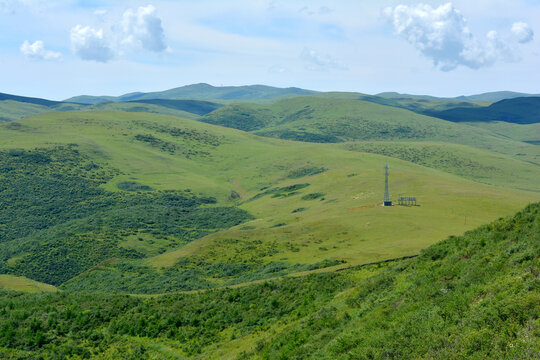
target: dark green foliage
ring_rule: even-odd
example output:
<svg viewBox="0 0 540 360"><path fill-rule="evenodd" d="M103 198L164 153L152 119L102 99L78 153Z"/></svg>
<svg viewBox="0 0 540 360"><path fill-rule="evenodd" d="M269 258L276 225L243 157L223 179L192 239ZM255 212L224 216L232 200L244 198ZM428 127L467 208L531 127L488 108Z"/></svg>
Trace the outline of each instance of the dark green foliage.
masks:
<svg viewBox="0 0 540 360"><path fill-rule="evenodd" d="M152 122L134 121L132 122L136 125L154 131L180 138L185 141L190 143L192 147L198 145L205 145L215 147L219 146L223 141L222 137L210 133L204 130L200 130L161 125ZM154 140L150 140L151 143Z"/></svg>
<svg viewBox="0 0 540 360"><path fill-rule="evenodd" d="M296 178L300 178L302 177L315 175L327 171L327 169L323 167L305 167L294 170L287 175L287 177L292 179Z"/></svg>
<svg viewBox="0 0 540 360"><path fill-rule="evenodd" d="M239 105L233 104L217 110L200 119L202 121L208 123L237 129L247 131L252 131L264 128L266 126L274 121L274 116L269 109L257 109L246 104Z"/></svg>
<svg viewBox="0 0 540 360"><path fill-rule="evenodd" d="M51 149L19 150L0 151L0 225L0 243L12 240L69 220L83 217L109 205L109 199L99 185L110 179L114 175L115 171L103 168L89 160L78 151L75 145Z"/></svg>
<svg viewBox="0 0 540 360"><path fill-rule="evenodd" d="M229 263L219 262L207 262L194 257L180 260L175 266L159 270L132 262L124 261L103 266L63 284L61 288L70 291L88 291L114 293L147 294L166 293L181 291L213 288L219 285L228 285L245 283L250 281L273 278L297 272L312 270L333 266L343 262L338 260L326 260L312 264L291 264L286 262L276 261L267 263L253 262L233 262Z"/></svg>
<svg viewBox="0 0 540 360"><path fill-rule="evenodd" d="M305 131L283 130L262 130L257 132L258 135L272 137L280 138L281 139L298 141L320 143L336 143L344 141L333 134L326 134L314 133Z"/></svg>
<svg viewBox="0 0 540 360"><path fill-rule="evenodd" d="M286 197L298 194L298 190L308 187L311 184L305 183L300 184L296 184L284 187L276 188L262 188L266 190L258 194L248 200L253 200L272 193L272 197L277 198L282 197Z"/></svg>
<svg viewBox="0 0 540 360"><path fill-rule="evenodd" d="M147 185L144 185L134 181L124 181L126 182L121 182L117 184L117 188L122 190L129 191L150 191L154 190L153 188Z"/></svg>
<svg viewBox="0 0 540 360"><path fill-rule="evenodd" d="M468 108L458 107L451 109L440 111L426 111L425 114L436 117L455 122L478 122L501 121L518 124L532 124L540 122L540 97L520 97L518 98L501 100L486 107Z"/></svg>
<svg viewBox="0 0 540 360"><path fill-rule="evenodd" d="M142 233L172 237L172 244L179 245L221 229L230 227L252 218L247 212L236 208L207 206L216 202L214 198L196 196L189 192L168 191L112 193L104 191L99 185L110 179L116 172L93 162L78 151L77 146L72 145L53 149L15 150L0 152L0 212L0 273L13 273L56 285L60 284L107 259L114 257L126 259L140 258L145 255L135 250L123 248L121 244L127 237ZM134 185L130 184L128 188L133 189Z"/></svg>
<svg viewBox="0 0 540 360"><path fill-rule="evenodd" d="M304 200L312 200L321 198L326 194L317 192L318 193L310 193L303 196L302 197L301 199Z"/></svg>
<svg viewBox="0 0 540 360"><path fill-rule="evenodd" d="M227 340L224 330L232 329L237 337L264 330L281 319L288 318L294 319L315 311L323 303L330 300L338 291L350 285L350 281L332 273L298 278L234 289L217 290L198 293L166 296L144 300L130 296L92 295L65 293L42 295L25 295L0 291L0 348L17 349L30 355L55 356L61 360L72 354L99 354L112 348L127 346L124 336L131 336L173 340L189 356L194 356L215 342ZM146 353L145 348L139 348L139 353ZM123 358L120 352L116 358Z"/></svg>
<svg viewBox="0 0 540 360"><path fill-rule="evenodd" d="M166 141L150 134L137 134L134 138L139 141L147 143L153 147L159 148L161 151L166 152L172 154L176 153L178 149L178 145L172 142Z"/></svg>
<svg viewBox="0 0 540 360"><path fill-rule="evenodd" d="M291 212L294 213L301 212L307 210L307 208L303 207L295 209Z"/></svg>

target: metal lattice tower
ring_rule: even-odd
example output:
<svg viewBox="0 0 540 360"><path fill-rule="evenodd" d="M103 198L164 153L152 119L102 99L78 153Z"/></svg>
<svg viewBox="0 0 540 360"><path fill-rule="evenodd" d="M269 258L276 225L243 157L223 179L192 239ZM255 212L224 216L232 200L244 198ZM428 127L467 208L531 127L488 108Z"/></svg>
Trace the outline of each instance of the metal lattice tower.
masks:
<svg viewBox="0 0 540 360"><path fill-rule="evenodd" d="M389 172L388 173L389 167L390 166L386 165L383 167L385 170L385 190L384 197L383 206L392 206L392 203L390 199L389 190L388 178Z"/></svg>

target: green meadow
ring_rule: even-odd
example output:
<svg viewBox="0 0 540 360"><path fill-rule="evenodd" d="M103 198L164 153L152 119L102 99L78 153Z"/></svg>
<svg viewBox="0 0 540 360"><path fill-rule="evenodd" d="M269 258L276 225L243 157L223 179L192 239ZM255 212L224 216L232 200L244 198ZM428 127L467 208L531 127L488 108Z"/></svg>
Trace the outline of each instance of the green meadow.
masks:
<svg viewBox="0 0 540 360"><path fill-rule="evenodd" d="M334 266L345 267L417 254L422 249L450 235L457 235L497 218L511 214L527 204L540 199L537 179L540 173L538 166L497 153L462 145L416 142L380 142L310 143L263 137L237 130L172 116L144 113L87 111L83 112L51 112L2 125L0 132L1 148L34 151L62 146L76 146L73 164L82 167L75 174L91 182L100 193L78 203L90 210L81 219L47 225L47 229L12 239L2 247L8 271L71 289L99 290L108 285L108 291L155 293L221 286ZM77 259L63 275L28 269L29 259L39 259L51 253L38 246L40 237L49 241L52 250L60 237L65 251L74 251L72 244L80 242L81 250L91 246L93 256L74 254ZM185 208L195 220L163 223L166 210L159 191L177 191L179 196L212 197L216 203ZM418 206L380 207L384 183L383 168L386 163L390 166L390 191L395 202L400 195L418 197ZM145 228L118 212L122 206L132 206L134 214L145 211ZM228 220L218 206L238 209L236 220ZM103 209L103 201L108 204L102 215L91 215L94 208ZM212 224L207 216L220 213L219 224ZM96 226L100 220L110 224L116 218L106 231ZM60 168L46 173L52 176L69 168ZM89 241L93 238L101 240L99 249ZM32 165L39 169L47 169L51 164ZM178 276L184 280L171 284ZM147 276L147 284L138 279Z"/></svg>

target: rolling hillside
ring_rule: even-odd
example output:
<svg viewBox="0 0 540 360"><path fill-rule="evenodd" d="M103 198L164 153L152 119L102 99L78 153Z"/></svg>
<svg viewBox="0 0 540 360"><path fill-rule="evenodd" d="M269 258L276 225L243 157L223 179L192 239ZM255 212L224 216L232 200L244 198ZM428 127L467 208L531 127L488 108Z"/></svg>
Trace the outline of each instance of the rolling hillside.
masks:
<svg viewBox="0 0 540 360"><path fill-rule="evenodd" d="M201 118L201 121L248 131L264 136L308 142L335 143L347 141L374 141L440 141L468 145L501 153L516 158L540 164L540 152L539 148L484 129L467 125L454 123L436 118L421 115L407 110L349 98L328 98L320 96L290 98L268 105L250 104L234 104L219 109Z"/></svg>
<svg viewBox="0 0 540 360"><path fill-rule="evenodd" d="M101 102L94 104L87 104L64 102L55 102L42 99L26 98L15 96L5 94L0 94L0 100L4 96L5 99L0 101L0 122L17 120L27 116L56 111L83 111L106 110L133 112L143 112L163 114L183 117L194 119L207 114L223 106L224 105L218 103L200 100L165 100L161 99L145 100L122 102Z"/></svg>
<svg viewBox="0 0 540 360"><path fill-rule="evenodd" d="M538 327L540 296L538 292L540 213L540 203L529 206L514 216L496 221L459 236L453 236L427 248L416 258L334 272L287 278L240 287L146 298L103 294L97 296L81 293L25 294L0 291L0 312L0 356L17 358L46 357L83 357L93 359L123 358L144 359L379 359L393 358L406 359L430 358L443 359L534 359L540 356Z"/></svg>
<svg viewBox="0 0 540 360"><path fill-rule="evenodd" d="M463 108L462 106L440 111L435 110L424 112L436 117L455 122L485 122L500 121L518 124L531 124L540 123L540 97L521 97L517 98L502 100L485 107Z"/></svg>
<svg viewBox="0 0 540 360"><path fill-rule="evenodd" d="M518 92L508 91L497 91L493 92L488 92L484 93L465 96L465 95L455 97L447 98L436 97L427 95L417 95L405 94L394 92L385 92L377 94L375 96L391 99L414 99L437 100L466 101L485 101L492 102L520 97L536 97L540 96L540 94L530 94Z"/></svg>
<svg viewBox="0 0 540 360"><path fill-rule="evenodd" d="M156 293L204 288L246 282L328 267L343 267L415 254L442 237L459 233L516 210L531 201L538 200L538 166L464 146L445 149L440 145L434 151L418 148L425 163L406 156L402 160L380 155L386 153L377 149L355 148L354 143L338 144L304 143L261 137L241 131L170 116L142 113L88 111L47 113L0 126L1 192L2 202L9 205L1 210L0 271L5 273L24 276L68 289L136 293ZM391 168L391 188L393 199L399 194L418 196L420 207L379 207L382 189L382 165L388 163ZM499 186L490 186L463 178L476 179L470 168L479 168L478 180ZM447 162L455 151L455 162ZM403 148L391 150L401 154Z"/></svg>
<svg viewBox="0 0 540 360"><path fill-rule="evenodd" d="M105 96L99 96L95 97L86 95L78 96L65 100L67 102L75 102L91 104L108 101L118 101L116 102L130 101L163 99L188 99L211 100L252 100L294 96L307 95L317 93L314 91L295 88L279 88L262 85L236 86L223 86L217 87L203 83L184 86L163 91L143 93L144 92L138 92L126 94L117 97Z"/></svg>

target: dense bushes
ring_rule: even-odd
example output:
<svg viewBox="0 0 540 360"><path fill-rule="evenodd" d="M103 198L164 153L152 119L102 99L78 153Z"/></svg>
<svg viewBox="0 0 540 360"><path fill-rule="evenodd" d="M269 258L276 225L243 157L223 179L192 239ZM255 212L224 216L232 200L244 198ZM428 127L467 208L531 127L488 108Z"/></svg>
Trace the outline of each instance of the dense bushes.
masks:
<svg viewBox="0 0 540 360"><path fill-rule="evenodd" d="M4 273L14 273L56 285L60 284L108 258L117 257L126 259L141 258L145 254L120 246L123 240L140 232L156 235L173 237L173 244L179 245L221 229L231 227L251 218L247 212L233 207L206 206L217 202L214 198L197 196L190 192L166 191L112 193L104 191L99 185L111 179L117 172L91 161L77 150L77 145L49 149L0 151L0 201L3 205L0 209L0 271ZM134 185L130 183L126 189L133 190Z"/></svg>
<svg viewBox="0 0 540 360"><path fill-rule="evenodd" d="M24 350L28 354L56 355L61 359L78 352L84 358L109 351L113 348L126 346L124 336L132 336L173 340L186 355L198 354L213 343L230 340L230 334L239 337L257 331L262 331L283 318L297 318L314 311L318 305L332 298L336 292L348 285L349 281L337 275L328 274L292 279L286 279L277 283L267 283L236 289L216 290L198 293L166 296L145 300L128 296L92 295L62 293L43 295L24 295L0 291L0 347ZM147 356L147 349L143 349L141 359Z"/></svg>

